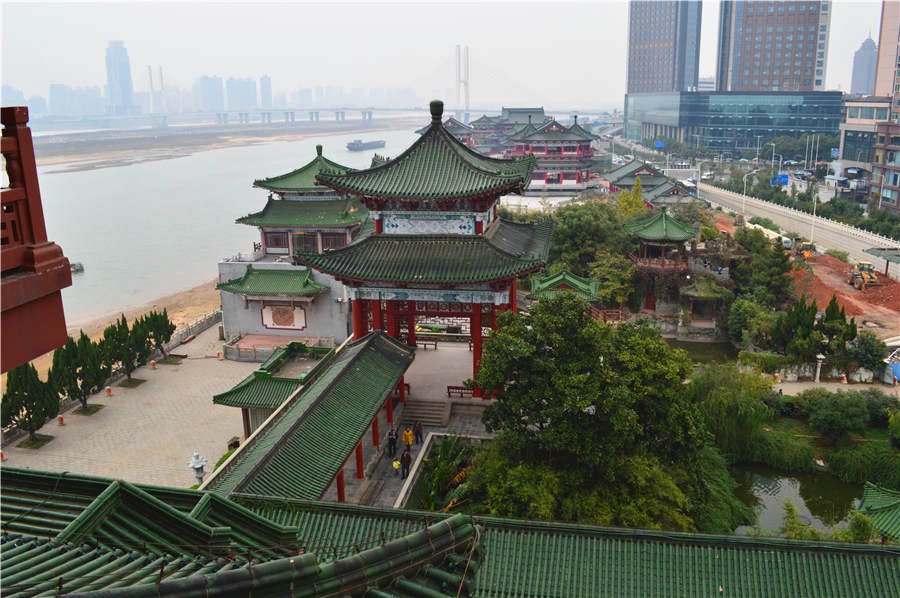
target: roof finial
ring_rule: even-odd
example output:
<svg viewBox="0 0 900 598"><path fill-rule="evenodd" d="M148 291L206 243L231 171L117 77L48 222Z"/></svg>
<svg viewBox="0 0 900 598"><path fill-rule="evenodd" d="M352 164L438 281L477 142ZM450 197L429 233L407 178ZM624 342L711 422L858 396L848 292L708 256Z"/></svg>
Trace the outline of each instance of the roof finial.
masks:
<svg viewBox="0 0 900 598"><path fill-rule="evenodd" d="M578 114L574 115L574 124L577 125L578 121Z"/></svg>
<svg viewBox="0 0 900 598"><path fill-rule="evenodd" d="M323 147L321 144L317 144L316 147L317 154L318 156L322 156Z"/></svg>
<svg viewBox="0 0 900 598"><path fill-rule="evenodd" d="M530 114L528 114L528 123L531 124L532 122L532 115Z"/></svg>
<svg viewBox="0 0 900 598"><path fill-rule="evenodd" d="M430 102L430 110L432 117L432 124L439 124L441 121L444 105L441 100L434 100Z"/></svg>

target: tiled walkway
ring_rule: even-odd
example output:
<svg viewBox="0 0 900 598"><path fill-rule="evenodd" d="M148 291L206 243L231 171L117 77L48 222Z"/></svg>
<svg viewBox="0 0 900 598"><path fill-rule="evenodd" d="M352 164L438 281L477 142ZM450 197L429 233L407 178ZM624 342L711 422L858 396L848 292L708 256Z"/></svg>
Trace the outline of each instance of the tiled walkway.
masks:
<svg viewBox="0 0 900 598"><path fill-rule="evenodd" d="M194 450L209 460L209 469L226 450L226 443L232 437L241 435L242 427L240 409L213 405L212 396L229 388L249 374L258 364L217 360L214 355L220 346L215 325L189 343L178 348L175 352L191 356L177 365L159 365L156 371L147 366L138 369L133 376L147 381L136 388L113 387L113 397L107 397L102 393L91 398L88 404L104 404L105 408L90 417L66 413L64 427L52 422L45 425L39 433L55 436L53 440L38 450L22 449L12 444L4 449L5 465L119 478L134 482L187 487L195 483L187 464Z"/></svg>

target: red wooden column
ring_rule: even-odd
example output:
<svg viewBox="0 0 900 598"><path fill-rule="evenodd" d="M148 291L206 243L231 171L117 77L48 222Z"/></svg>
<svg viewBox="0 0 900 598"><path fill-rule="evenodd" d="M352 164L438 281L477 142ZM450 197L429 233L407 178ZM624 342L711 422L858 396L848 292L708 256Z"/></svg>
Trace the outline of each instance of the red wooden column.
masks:
<svg viewBox="0 0 900 598"><path fill-rule="evenodd" d="M360 441L356 448L356 477L359 479L363 479L364 477L363 456L362 447L362 441Z"/></svg>
<svg viewBox="0 0 900 598"><path fill-rule="evenodd" d="M376 413L372 423L372 434L373 444L377 449L379 446L379 430L378 413Z"/></svg>
<svg viewBox="0 0 900 598"><path fill-rule="evenodd" d="M337 474L337 494L338 502L344 503L345 501L344 471L342 467Z"/></svg>
<svg viewBox="0 0 900 598"><path fill-rule="evenodd" d="M376 219L375 220L375 234L382 234L383 230L383 221L381 217L380 217Z"/></svg>
<svg viewBox="0 0 900 598"><path fill-rule="evenodd" d="M476 234L479 235L483 234L484 224L481 220L477 220L476 223Z"/></svg>
<svg viewBox="0 0 900 598"><path fill-rule="evenodd" d="M388 398L385 404L386 406L386 419L387 423L392 424L393 422L393 392L388 397Z"/></svg>
<svg viewBox="0 0 900 598"><path fill-rule="evenodd" d="M473 303L473 314L470 321L470 332L473 344L473 378L477 376L479 369L478 365L481 358L482 352L481 309L481 305L477 303ZM473 397L482 397L482 390L476 386L473 391Z"/></svg>
<svg viewBox="0 0 900 598"><path fill-rule="evenodd" d="M371 301L373 321L373 330L383 330L383 322L381 304L380 298L375 300Z"/></svg>
<svg viewBox="0 0 900 598"><path fill-rule="evenodd" d="M386 310L387 310L386 317L386 331L388 335L395 339L399 338L399 322L397 316L397 304L393 301L387 301Z"/></svg>
<svg viewBox="0 0 900 598"><path fill-rule="evenodd" d="M517 278L513 278L512 283L510 290L510 309L515 313L517 313Z"/></svg>
<svg viewBox="0 0 900 598"><path fill-rule="evenodd" d="M407 314L408 322L408 345L414 347L416 346L415 316L415 301L408 301L408 316Z"/></svg>
<svg viewBox="0 0 900 598"><path fill-rule="evenodd" d="M355 340L362 337L367 333L365 315L365 301L360 299L355 299L351 301L352 309L353 335Z"/></svg>

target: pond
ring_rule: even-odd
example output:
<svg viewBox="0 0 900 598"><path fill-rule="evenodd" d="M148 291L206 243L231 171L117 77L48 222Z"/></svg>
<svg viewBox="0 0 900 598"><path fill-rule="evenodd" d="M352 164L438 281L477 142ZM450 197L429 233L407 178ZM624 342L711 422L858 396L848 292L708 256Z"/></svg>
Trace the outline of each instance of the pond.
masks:
<svg viewBox="0 0 900 598"><path fill-rule="evenodd" d="M694 362L705 363L723 363L736 361L738 356L738 351L731 343L725 342L690 342L671 339L665 339L671 348L676 348L683 349L688 353L688 357Z"/></svg>
<svg viewBox="0 0 900 598"><path fill-rule="evenodd" d="M778 530L782 525L784 500L789 500L796 507L801 522L822 530L838 525L843 526L852 508L858 506L863 492L862 485L844 483L829 472L786 474L764 465L743 465L734 466L731 471L738 485L734 492L742 502L754 508L759 516L758 525L765 530ZM741 526L734 532L739 535L746 535L752 526Z"/></svg>

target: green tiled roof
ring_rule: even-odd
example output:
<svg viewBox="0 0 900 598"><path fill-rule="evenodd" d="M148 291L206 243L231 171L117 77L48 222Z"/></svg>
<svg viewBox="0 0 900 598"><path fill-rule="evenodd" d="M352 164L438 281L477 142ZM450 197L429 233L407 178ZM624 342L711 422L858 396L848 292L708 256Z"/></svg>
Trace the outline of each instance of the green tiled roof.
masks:
<svg viewBox="0 0 900 598"><path fill-rule="evenodd" d="M881 487L870 482L866 482L862 499L858 510L871 518L878 533L895 541L900 541L900 492Z"/></svg>
<svg viewBox="0 0 900 598"><path fill-rule="evenodd" d="M277 192L322 192L328 190L316 182L316 177L323 169L333 172L344 173L352 169L336 163L322 156L322 145L316 145L317 155L312 161L297 169L285 174L269 178L254 180L254 186Z"/></svg>
<svg viewBox="0 0 900 598"><path fill-rule="evenodd" d="M209 482L203 488L224 496L236 491L258 494L303 498L319 498L328 488L378 411L413 359L414 350L392 339L379 330L349 344L323 364L307 376L303 390L284 406L269 426L257 432L253 442L242 447L226 470Z"/></svg>
<svg viewBox="0 0 900 598"><path fill-rule="evenodd" d="M657 210L652 210L649 215L631 223L626 223L624 227L626 231L642 239L650 241L657 241L661 240L677 242L684 242L696 236L698 229L694 227L680 222L668 215L665 207Z"/></svg>
<svg viewBox="0 0 900 598"><path fill-rule="evenodd" d="M578 124L576 119L572 126L569 127L569 131L577 134L582 135L589 139L598 139L601 137L592 133Z"/></svg>
<svg viewBox="0 0 900 598"><path fill-rule="evenodd" d="M232 554L237 546L255 551L257 555L271 557L295 554L297 546L297 528L274 523L233 502L191 491L134 484L127 482L74 474L45 472L4 466L2 470L2 531L78 544L90 542L109 549L138 550L153 555L178 554L200 556ZM179 503L176 507L169 503L173 498ZM8 563L4 557L3 576Z"/></svg>
<svg viewBox="0 0 900 598"><path fill-rule="evenodd" d="M597 293L599 282L588 278L577 276L565 269L554 274L540 275L532 275L531 280L531 291L527 298L533 300L537 300L554 296L559 293L568 291L573 292L591 302L598 300Z"/></svg>
<svg viewBox="0 0 900 598"><path fill-rule="evenodd" d="M217 289L243 295L287 295L304 296L328 292L330 288L313 280L310 269L277 269L255 268L248 264L245 274L241 277L217 284Z"/></svg>
<svg viewBox="0 0 900 598"><path fill-rule="evenodd" d="M594 136L577 125L567 128L554 120L552 120L532 131L527 130L527 124L525 130L521 130L510 136L510 138L515 140L540 141L565 141L582 142L594 140Z"/></svg>
<svg viewBox="0 0 900 598"><path fill-rule="evenodd" d="M414 283L442 283L453 284L476 283L510 278L542 267L546 261L552 229L549 219L534 226L498 220L482 235L361 235L346 247L317 254L311 253L295 254L295 261L339 278L351 280Z"/></svg>
<svg viewBox="0 0 900 598"><path fill-rule="evenodd" d="M401 200L418 200L457 199L496 195L523 189L528 184L535 159L529 156L513 160L496 159L481 155L456 139L440 122L443 106L441 102L432 102L432 125L408 149L394 159L374 168L343 173L322 172L316 177L319 182L339 191L361 196Z"/></svg>
<svg viewBox="0 0 900 598"><path fill-rule="evenodd" d="M484 559L472 586L472 596L479 598L520 597L562 598L594 596L624 598L687 598L729 596L744 598L862 598L900 595L900 547L886 547L632 529L523 521L486 517L474 517L482 532ZM440 518L442 514L242 496L235 499L265 518L300 527L300 537L328 538L340 546L370 539L389 529L409 530Z"/></svg>
<svg viewBox="0 0 900 598"><path fill-rule="evenodd" d="M3 530L0 534L0 591L6 596L100 595L107 596L178 596L182 598L209 598L213 596L252 596L256 597L357 595L409 597L456 591L461 583L470 586L482 560L478 531L467 516L439 517L424 525L379 530L377 535L345 547L320 536L298 537L298 527L277 524L239 504L210 493L133 484L117 480L3 467ZM61 516L66 524L61 534L56 526L43 525ZM80 499L76 511L70 513L74 496Z"/></svg>
<svg viewBox="0 0 900 598"><path fill-rule="evenodd" d="M355 225L365 220L369 211L356 200L295 200L270 198L263 210L237 219L236 223L257 226L298 227L346 227Z"/></svg>
<svg viewBox="0 0 900 598"><path fill-rule="evenodd" d="M213 404L245 408L259 408L274 409L280 406L301 385L301 381L297 379L276 377L264 371L256 370L249 376L227 391L213 396Z"/></svg>
<svg viewBox="0 0 900 598"><path fill-rule="evenodd" d="M453 117L451 117L444 121L443 126L445 129L454 134L459 134L463 132L470 132L474 129L469 125L465 124ZM430 125L417 129L415 132L420 135L424 134L429 131Z"/></svg>
<svg viewBox="0 0 900 598"><path fill-rule="evenodd" d="M673 191L677 191L673 195L689 196L690 194L682 185L667 180L666 182L655 186L649 189L643 189L643 178L641 178L642 184L642 199L646 202L652 202L662 196L669 194Z"/></svg>
<svg viewBox="0 0 900 598"><path fill-rule="evenodd" d="M371 167L373 168L389 161L390 159L389 157L383 156L377 153L375 153L372 158L371 163Z"/></svg>
<svg viewBox="0 0 900 598"><path fill-rule="evenodd" d="M631 177L633 183L633 177L632 175L643 168L647 168L658 176L664 177L664 173L652 165L647 164L640 160L631 160L631 161L605 174L604 178L614 184L618 185L617 181L624 177ZM642 184L648 175L637 175L641 176Z"/></svg>

